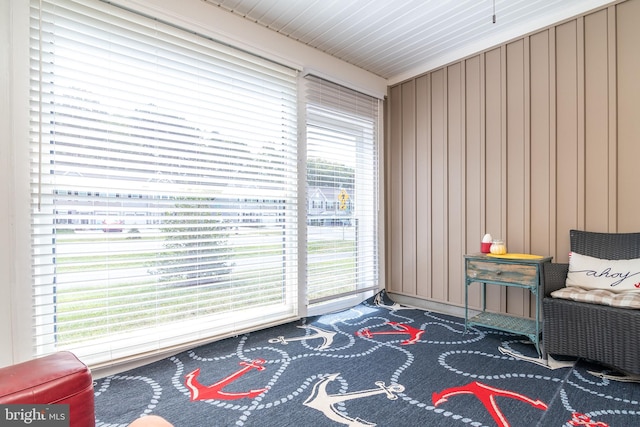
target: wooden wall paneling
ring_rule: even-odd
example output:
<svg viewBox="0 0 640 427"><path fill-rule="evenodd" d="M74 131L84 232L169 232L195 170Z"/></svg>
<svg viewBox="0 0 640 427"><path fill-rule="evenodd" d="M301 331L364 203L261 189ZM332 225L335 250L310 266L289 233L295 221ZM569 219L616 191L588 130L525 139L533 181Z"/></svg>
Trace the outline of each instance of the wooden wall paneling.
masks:
<svg viewBox="0 0 640 427"><path fill-rule="evenodd" d="M501 74L500 59L501 61L500 48L485 53L485 80L484 84L486 88L485 95L485 143L486 160L485 172L486 188L486 214L487 230L495 238L502 238L502 210L501 206L502 196L502 174L501 170L502 148L502 116L501 111L502 97Z"/></svg>
<svg viewBox="0 0 640 427"><path fill-rule="evenodd" d="M598 231L640 231L639 200L635 196L640 180L635 165L640 154L640 119L640 54L640 0L627 0L562 23L447 66L390 88L387 144L385 148L387 269L389 291L455 305L463 304L463 253L478 252L481 235L489 231L495 238L505 238L510 252L523 251L553 256L555 262L568 262L570 228L583 228ZM532 302L524 295L489 285L486 302L489 310L532 316ZM470 288L471 306L480 306L479 287Z"/></svg>
<svg viewBox="0 0 640 427"><path fill-rule="evenodd" d="M583 177L578 176L579 152L577 126L578 121L577 52L577 23L575 19L556 27L556 162L556 207L557 239L564 252L568 252L568 231L579 226L578 218L582 207L578 206L578 192L582 186L578 183Z"/></svg>
<svg viewBox="0 0 640 427"><path fill-rule="evenodd" d="M547 255L551 253L551 193L551 155L550 136L551 128L550 107L551 103L550 90L551 85L550 66L549 31L545 30L531 36L529 42L529 85L530 89L529 114L530 162L530 226L528 231L530 235L530 252L536 254Z"/></svg>
<svg viewBox="0 0 640 427"><path fill-rule="evenodd" d="M585 99L584 106L585 118L584 122L585 160L585 214L584 229L591 231L607 232L609 228L609 210L608 206L609 194L609 144L608 135L609 121L608 110L609 106L608 83L608 25L607 10L603 10L584 17L584 77Z"/></svg>
<svg viewBox="0 0 640 427"><path fill-rule="evenodd" d="M402 84L402 203L403 207L402 214L402 229L403 243L402 273L403 279L402 292L411 295L416 295L416 165L416 104L415 79Z"/></svg>
<svg viewBox="0 0 640 427"><path fill-rule="evenodd" d="M485 69L484 73L485 97L485 181L486 185L485 194L486 229L494 238L505 238L503 227L503 201L506 196L503 195L504 186L503 165L504 150L503 143L503 85L502 48L497 48L484 53L484 60ZM500 311L504 308L504 287L487 286L487 310Z"/></svg>
<svg viewBox="0 0 640 427"><path fill-rule="evenodd" d="M524 187L526 195L524 199L524 217L523 240L523 252L527 253L531 253L532 239L531 227L532 205L531 186L533 165L532 164L531 131L531 86L530 37L523 38L523 96L524 100L523 113L523 128L525 164L524 181ZM524 309L523 316L535 317L536 311L536 301L529 292L522 292Z"/></svg>
<svg viewBox="0 0 640 427"><path fill-rule="evenodd" d="M526 251L525 245L526 213L525 199L529 196L529 190L526 186L527 182L526 174L529 168L527 164L529 159L525 144L525 120L524 41L520 39L507 45L506 50L507 57L506 86L507 99L506 103L507 113L507 123L506 132L507 136L506 159L507 187L506 195L507 213L505 222L507 231L505 237L507 248L512 252L516 253Z"/></svg>
<svg viewBox="0 0 640 427"><path fill-rule="evenodd" d="M617 232L633 232L640 231L640 198L636 196L640 187L640 175L638 171L638 162L640 157L640 26L640 0L623 2L617 6L617 84L618 89L617 98L618 111L617 150Z"/></svg>
<svg viewBox="0 0 640 427"><path fill-rule="evenodd" d="M506 203L507 207L506 220L506 227L507 231L505 239L508 250L514 253L529 252L525 245L526 233L528 227L527 200L529 196L528 179L527 174L529 170L529 154L526 150L528 140L525 136L525 104L527 100L525 93L525 41L521 39L506 45L506 99L507 121L506 133L507 137L506 156ZM523 289L515 288L507 288L507 312L516 315L528 315L529 300Z"/></svg>
<svg viewBox="0 0 640 427"><path fill-rule="evenodd" d="M403 228L403 214L402 195L403 191L402 170L402 128L401 124L402 108L402 97L401 86L393 86L389 92L389 138L386 158L388 165L386 176L388 181L387 208L387 275L387 289L391 292L402 292L403 238L402 232Z"/></svg>
<svg viewBox="0 0 640 427"><path fill-rule="evenodd" d="M426 75L416 79L416 216L416 234L417 238L416 247L417 264L416 277L417 295L430 298L432 294L431 288L432 284L431 274L432 268L432 249L430 243L432 239L430 225L432 221L430 204L431 196L431 138L430 126L431 113L430 76Z"/></svg>
<svg viewBox="0 0 640 427"><path fill-rule="evenodd" d="M480 252L480 245L481 239L485 232L484 195L484 139L483 135L484 127L483 78L483 55L478 55L465 60L465 153L465 182L464 186L465 200L465 223L466 245L463 253L475 253ZM474 307L481 307L479 287L474 286L469 289L469 304Z"/></svg>
<svg viewBox="0 0 640 427"><path fill-rule="evenodd" d="M465 170L464 163L465 159L464 140L464 93L463 89L464 73L463 63L459 62L447 67L447 190L447 219L448 223L447 232L447 273L449 285L446 298L447 302L459 305L464 304L464 277L463 273L464 267L463 258L459 255L464 253L464 234L465 230L464 217L464 184Z"/></svg>
<svg viewBox="0 0 640 427"><path fill-rule="evenodd" d="M447 78L444 68L431 73L431 116L432 136L431 181L432 185L431 206L432 221L431 225L432 269L432 298L437 301L446 302L448 284L447 279L447 232L448 225L447 218L448 214L447 209L447 157L447 125L446 109L447 99Z"/></svg>

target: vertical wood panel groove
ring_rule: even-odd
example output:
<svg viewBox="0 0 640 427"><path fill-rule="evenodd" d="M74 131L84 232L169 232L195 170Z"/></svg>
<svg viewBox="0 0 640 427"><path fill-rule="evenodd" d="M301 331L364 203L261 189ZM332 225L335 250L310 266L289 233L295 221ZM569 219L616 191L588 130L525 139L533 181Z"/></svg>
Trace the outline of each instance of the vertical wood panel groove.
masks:
<svg viewBox="0 0 640 427"><path fill-rule="evenodd" d="M507 150L507 70L506 45L500 46L500 73L501 77L500 96L500 141L501 151L500 166L501 176L500 199L500 237L505 240L508 239L507 230Z"/></svg>
<svg viewBox="0 0 640 427"><path fill-rule="evenodd" d="M447 148L449 145L449 120L448 73L448 68L443 68L443 106L444 110L443 131L443 144L444 164L442 190L444 193L444 206L449 207L449 182L448 178L449 170L449 157ZM442 301L447 301L449 296L449 286L445 286L449 281L449 238L444 238L442 242L441 248L443 252L443 284L441 285L443 289L442 296ZM447 210L443 214L443 228L445 237L449 237L449 224Z"/></svg>
<svg viewBox="0 0 640 427"><path fill-rule="evenodd" d="M486 84L481 84L486 81L485 73L486 72L485 55L481 54L479 57L480 65L479 63L480 99L481 99L480 106L480 158L481 190L481 204L480 208L481 212L481 221L483 234L487 232L487 210L486 201L487 197L486 192L487 192L486 175L486 166L487 162L486 155L486 102L483 101L486 99Z"/></svg>
<svg viewBox="0 0 640 427"><path fill-rule="evenodd" d="M507 116L507 45L501 45L500 50L501 91L500 96L500 144L501 148L500 169L501 180L500 201L500 236L508 245L507 202L507 193L508 189L507 172ZM503 312L508 312L507 299L508 288L499 286L498 290L500 294L500 310Z"/></svg>
<svg viewBox="0 0 640 427"><path fill-rule="evenodd" d="M608 26L607 24L608 48L608 105L609 109L608 122L608 165L609 169L608 182L609 193L608 194L608 231L613 232L617 230L617 196L618 192L617 179L617 116L617 54L616 50L617 42L616 20L617 12L617 6L610 6L607 10Z"/></svg>
<svg viewBox="0 0 640 427"><path fill-rule="evenodd" d="M427 212L428 236L428 248L429 258L428 262L429 270L429 276L428 293L431 298L433 295L433 284L434 280L433 269L433 234L431 229L431 225L433 222L432 210L430 206ZM427 135L427 145L428 149L427 154L428 156L426 160L425 167L431 165L433 157L433 136L432 131L433 129L432 112L430 107L427 112L427 118L426 116L428 130ZM427 91L426 96L428 100L432 100L432 77L430 74L427 80ZM433 199L432 180L431 178L427 187L427 200L431 203ZM430 173L430 167L429 170L429 177Z"/></svg>
<svg viewBox="0 0 640 427"><path fill-rule="evenodd" d="M467 207L465 193L466 195L467 170L466 166L467 162L466 156L467 150L467 141L466 134L467 118L466 109L467 101L466 92L467 94L466 85L467 78L466 75L466 65L463 61L461 68L460 89L461 94L460 107L460 114L461 120L459 124L460 128L459 131L461 138L461 171L462 175L460 179L461 181L461 190L459 196L461 213L460 218L460 225L461 229L460 238L460 248L466 251L466 240L467 230L464 212L465 214L467 211ZM460 270L462 272L462 264Z"/></svg>
<svg viewBox="0 0 640 427"><path fill-rule="evenodd" d="M585 51L585 40L584 17L577 18L576 39L577 44L576 48L577 54L576 60L577 64L577 123L576 129L578 154L577 170L578 174L577 190L578 196L577 202L578 206L577 225L578 229L584 229L586 221L585 215L586 195L585 154L586 149L585 132Z"/></svg>
<svg viewBox="0 0 640 427"><path fill-rule="evenodd" d="M549 204L550 210L549 214L552 219L550 222L550 232L549 239L553 243L550 255L556 259L560 249L558 246L559 238L558 234L557 211L557 183L556 172L558 168L557 161L557 99L556 95L557 91L556 84L557 79L556 70L556 34L555 27L549 28L549 145L550 159L548 171L549 175Z"/></svg>
<svg viewBox="0 0 640 427"><path fill-rule="evenodd" d="M523 203L524 216L523 221L523 252L531 253L531 200L532 196L531 187L532 162L530 126L531 116L530 105L531 107L530 84L530 37L525 37L523 49L523 96L524 100L523 113L523 126L525 167L524 174L524 189L525 193ZM523 310L523 314L528 317L535 316L534 306L530 292L521 292L524 299Z"/></svg>
<svg viewBox="0 0 640 427"><path fill-rule="evenodd" d="M531 163L531 121L530 66L530 37L524 38L523 55L523 67L524 73L523 77L524 93L524 109L523 126L525 163L524 178L524 191L525 189L524 202L523 247L524 252L531 252L531 237L530 233L531 227L531 176L532 170Z"/></svg>

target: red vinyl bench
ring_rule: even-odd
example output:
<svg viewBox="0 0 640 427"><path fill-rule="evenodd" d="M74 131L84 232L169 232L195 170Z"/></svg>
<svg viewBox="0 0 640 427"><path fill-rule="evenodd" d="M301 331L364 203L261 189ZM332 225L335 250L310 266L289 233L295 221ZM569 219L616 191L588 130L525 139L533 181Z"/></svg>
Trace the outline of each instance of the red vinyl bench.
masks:
<svg viewBox="0 0 640 427"><path fill-rule="evenodd" d="M95 427L94 391L92 378L89 368L72 353L63 351L0 369L0 404L69 404L70 427Z"/></svg>

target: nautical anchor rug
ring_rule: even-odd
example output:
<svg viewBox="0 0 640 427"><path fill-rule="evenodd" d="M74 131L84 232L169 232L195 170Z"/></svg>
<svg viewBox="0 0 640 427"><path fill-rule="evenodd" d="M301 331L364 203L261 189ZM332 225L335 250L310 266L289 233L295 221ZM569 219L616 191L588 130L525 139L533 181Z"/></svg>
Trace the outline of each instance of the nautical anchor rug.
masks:
<svg viewBox="0 0 640 427"><path fill-rule="evenodd" d="M640 425L640 384L637 379L582 361L540 360L532 344L524 337L478 327L465 331L464 319L398 305L382 293L346 311L312 318L215 342L127 372L97 380L95 384L96 426L125 426L138 417L150 414L162 416L177 427L232 426L458 426L462 427L509 426L559 426L620 427Z"/></svg>

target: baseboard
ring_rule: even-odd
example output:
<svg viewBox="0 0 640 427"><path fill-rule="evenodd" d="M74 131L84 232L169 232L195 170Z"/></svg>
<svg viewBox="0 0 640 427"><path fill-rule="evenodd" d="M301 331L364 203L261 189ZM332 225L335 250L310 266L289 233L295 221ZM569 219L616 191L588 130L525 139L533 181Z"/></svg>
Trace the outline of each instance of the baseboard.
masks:
<svg viewBox="0 0 640 427"><path fill-rule="evenodd" d="M387 292L390 298L394 301L402 305L408 306L421 309L450 315L462 318L465 318L465 311L464 307L456 306L448 304L431 301L420 298L403 295ZM475 310L469 310L469 315L472 316L479 312Z"/></svg>

